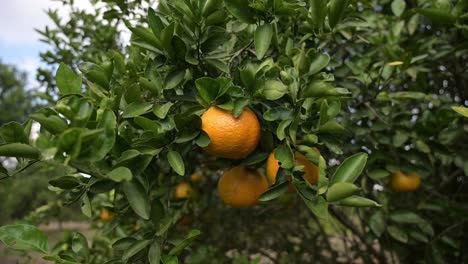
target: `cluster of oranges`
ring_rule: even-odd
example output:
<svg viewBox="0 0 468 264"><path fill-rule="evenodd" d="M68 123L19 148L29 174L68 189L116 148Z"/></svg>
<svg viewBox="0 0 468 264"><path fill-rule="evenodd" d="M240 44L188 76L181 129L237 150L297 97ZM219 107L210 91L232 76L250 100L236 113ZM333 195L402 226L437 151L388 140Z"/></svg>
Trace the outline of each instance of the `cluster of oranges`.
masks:
<svg viewBox="0 0 468 264"><path fill-rule="evenodd" d="M217 157L232 159L241 159L245 158L255 150L260 141L261 129L259 121L254 112L248 108L244 109L237 119L230 112L214 106L208 109L201 117L202 123L202 130L210 137L210 143L205 149L205 151ZM280 166L272 151L268 158L266 168L266 172L268 179L259 170L243 166L239 166L227 169L220 178L218 182L218 192L222 200L227 204L233 207L250 207L258 204L260 195L266 191L270 184L274 183ZM319 168L300 153L296 151L296 165L301 165L305 174L304 177L310 184L316 184L318 180ZM188 198L192 189L188 183L182 182L177 185L175 189L175 198L180 199ZM192 180L200 175L194 174L191 176ZM294 187L290 184L289 190L294 191Z"/></svg>

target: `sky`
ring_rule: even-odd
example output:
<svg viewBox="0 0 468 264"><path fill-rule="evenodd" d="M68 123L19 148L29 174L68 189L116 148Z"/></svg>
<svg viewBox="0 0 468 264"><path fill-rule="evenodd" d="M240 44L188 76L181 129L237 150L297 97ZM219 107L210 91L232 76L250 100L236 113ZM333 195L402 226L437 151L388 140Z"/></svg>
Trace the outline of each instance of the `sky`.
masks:
<svg viewBox="0 0 468 264"><path fill-rule="evenodd" d="M40 64L39 52L47 50L47 46L39 41L39 35L33 28L43 29L47 25L53 24L45 13L46 9L58 9L62 11L61 15L66 16L68 12L60 2L49 0L0 0L2 3L0 10L0 60L4 63L14 64L20 69L27 71L29 76L29 86L33 82L35 70ZM75 0L75 4L79 9L92 10L92 6L88 0Z"/></svg>

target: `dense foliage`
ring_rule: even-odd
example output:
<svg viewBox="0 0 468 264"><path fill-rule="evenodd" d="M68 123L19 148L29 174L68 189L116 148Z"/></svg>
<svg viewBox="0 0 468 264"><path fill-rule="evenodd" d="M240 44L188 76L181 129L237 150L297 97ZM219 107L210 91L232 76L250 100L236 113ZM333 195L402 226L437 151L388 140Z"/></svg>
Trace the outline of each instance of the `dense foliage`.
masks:
<svg viewBox="0 0 468 264"><path fill-rule="evenodd" d="M53 49L41 56L54 67L60 62L54 79L50 71L39 70L39 78L45 81L53 105L31 115L25 124L13 122L2 128L0 156L18 157L17 171L0 170L8 178L32 164L57 164L54 178L49 178L49 188L57 193L61 204L80 204L82 212L100 232L91 239L75 231L50 250L46 237L33 226L23 224L0 227L0 239L13 248L39 251L46 254L45 258L60 263L221 263L234 259L235 263L248 263L257 256L281 263L352 262L358 259L366 263L389 262L462 263L468 260L466 190L468 165L466 108L459 105L467 104L467 1L423 1L275 0L176 0L160 2L156 9L146 8L147 2L104 1L95 15L72 9L71 21L63 24L54 12L48 12L58 28L40 32ZM200 116L213 104L237 116L248 106L260 120L262 130L260 146L245 159L235 160L216 158L202 151L211 141L202 129ZM264 170L267 157L273 150L281 165L277 179L260 198L261 204L250 209L235 209L223 204L216 192L216 183L223 169L241 165ZM318 185L311 185L303 180L302 166L294 166L296 150L320 168ZM400 170L419 181L411 191L403 192L393 181ZM121 21L132 32L131 43L122 50L118 40ZM181 199L173 190L182 182L190 183L192 190L188 199ZM41 133L36 142L28 142L31 120L41 123ZM190 179L193 173L202 174L201 180ZM287 192L290 180L297 191ZM89 248L87 239L94 240Z"/></svg>

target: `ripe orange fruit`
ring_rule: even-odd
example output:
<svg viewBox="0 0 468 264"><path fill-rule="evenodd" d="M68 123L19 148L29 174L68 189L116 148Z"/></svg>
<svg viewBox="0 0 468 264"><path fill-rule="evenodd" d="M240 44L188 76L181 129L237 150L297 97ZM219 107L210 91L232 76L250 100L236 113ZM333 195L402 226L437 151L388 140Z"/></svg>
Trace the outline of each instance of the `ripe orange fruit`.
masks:
<svg viewBox="0 0 468 264"><path fill-rule="evenodd" d="M112 221L115 217L115 213L109 212L109 210L105 208L102 208L100 213L100 217L101 221L107 222L108 221Z"/></svg>
<svg viewBox="0 0 468 264"><path fill-rule="evenodd" d="M181 182L175 186L175 190L174 197L177 199L185 199L190 198L191 195L193 191L191 186L186 182Z"/></svg>
<svg viewBox="0 0 468 264"><path fill-rule="evenodd" d="M311 162L301 153L296 151L295 154L295 160L296 158L295 165L297 166L301 165L303 166L302 170L305 174L304 179L312 185L318 184L319 171L319 167ZM272 151L267 159L266 170L267 175L271 183L274 183L275 181L280 167L279 162L274 155L274 151ZM291 183L288 188L290 193L295 189ZM315 148L313 149L317 152L320 152Z"/></svg>
<svg viewBox="0 0 468 264"><path fill-rule="evenodd" d="M199 183L203 180L203 176L199 173L193 173L190 177L191 181L194 183Z"/></svg>
<svg viewBox="0 0 468 264"><path fill-rule="evenodd" d="M249 207L259 203L258 199L268 188L268 183L264 176L257 170L250 169L242 166L239 166L226 170L218 182L218 192L224 203L236 208Z"/></svg>
<svg viewBox="0 0 468 264"><path fill-rule="evenodd" d="M415 173L411 173L407 175L400 171L393 173L391 180L391 188L396 192L411 192L415 191L419 188L421 184L421 180L420 176Z"/></svg>
<svg viewBox="0 0 468 264"><path fill-rule="evenodd" d="M253 111L246 107L237 120L230 112L212 105L201 117L202 123L202 130L206 132L210 139L210 144L204 149L209 153L218 157L233 159L243 159L255 150L260 140L261 128L257 117Z"/></svg>

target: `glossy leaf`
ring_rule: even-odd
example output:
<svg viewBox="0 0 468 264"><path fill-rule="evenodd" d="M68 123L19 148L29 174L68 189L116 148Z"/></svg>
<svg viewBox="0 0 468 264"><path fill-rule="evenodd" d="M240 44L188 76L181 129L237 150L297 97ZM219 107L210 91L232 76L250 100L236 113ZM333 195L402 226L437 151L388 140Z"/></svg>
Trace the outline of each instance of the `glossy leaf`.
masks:
<svg viewBox="0 0 468 264"><path fill-rule="evenodd" d="M160 264L162 252L162 250L160 245L161 244L156 241L154 241L151 245L149 250L148 253L148 260L150 264Z"/></svg>
<svg viewBox="0 0 468 264"><path fill-rule="evenodd" d="M403 243L407 243L408 241L408 234L404 231L396 226L389 226L387 229L387 230L391 237L398 241Z"/></svg>
<svg viewBox="0 0 468 264"><path fill-rule="evenodd" d="M349 4L349 0L331 0L329 4L328 15L329 24L331 28L334 28L337 24L342 18L345 10Z"/></svg>
<svg viewBox="0 0 468 264"><path fill-rule="evenodd" d="M22 143L27 144L29 143L29 139L25 132L23 127L20 123L16 122L9 122L0 127L0 138L4 138L2 139L7 143Z"/></svg>
<svg viewBox="0 0 468 264"><path fill-rule="evenodd" d="M465 117L468 117L468 107L458 106L451 106L452 110L456 112Z"/></svg>
<svg viewBox="0 0 468 264"><path fill-rule="evenodd" d="M149 219L150 215L150 206L147 194L142 185L138 181L134 179L134 180L123 183L122 187L126 197L130 205L134 212L145 220Z"/></svg>
<svg viewBox="0 0 468 264"><path fill-rule="evenodd" d="M180 154L176 151L169 151L167 155L167 158L170 165L174 170L176 173L182 176L185 174L185 166L182 158Z"/></svg>
<svg viewBox="0 0 468 264"><path fill-rule="evenodd" d="M133 118L141 115L147 112L152 108L152 104L148 102L133 102L125 107L125 108L122 115L123 118Z"/></svg>
<svg viewBox="0 0 468 264"><path fill-rule="evenodd" d="M284 181L284 182L277 184L273 186L267 191L260 196L259 201L263 202L267 202L268 201L273 200L279 197L283 194L288 190L289 183L288 181Z"/></svg>
<svg viewBox="0 0 468 264"><path fill-rule="evenodd" d="M15 224L13 225L5 225L0 227L0 239L4 244L10 248L20 250L29 250L42 253L47 253L49 250L49 242L47 236L40 230L36 227L31 225L23 224Z"/></svg>
<svg viewBox="0 0 468 264"><path fill-rule="evenodd" d="M328 204L325 199L321 196L316 197L311 200L306 197L302 194L301 197L305 203L308 208L319 218L323 220L328 220Z"/></svg>
<svg viewBox="0 0 468 264"><path fill-rule="evenodd" d="M335 202L350 196L356 193L361 189L355 185L351 183L345 182L337 182L331 186L328 190L326 196L326 198L328 202Z"/></svg>
<svg viewBox="0 0 468 264"><path fill-rule="evenodd" d="M38 159L40 155L40 152L35 148L29 145L20 143L8 143L10 144L6 144L0 145L0 156L13 157L23 158Z"/></svg>
<svg viewBox="0 0 468 264"><path fill-rule="evenodd" d="M63 176L49 181L49 184L55 187L63 189L72 189L80 185L80 182L78 178L77 177L69 176Z"/></svg>
<svg viewBox="0 0 468 264"><path fill-rule="evenodd" d="M169 251L169 255L176 255L180 253L180 252L191 244L195 238L201 235L201 231L197 230L191 230L185 239L180 242L181 243L176 244L174 248L173 248Z"/></svg>
<svg viewBox="0 0 468 264"><path fill-rule="evenodd" d="M311 20L313 23L314 28L321 30L327 13L323 11L327 10L327 0L311 0L310 3L311 15L310 13Z"/></svg>
<svg viewBox="0 0 468 264"><path fill-rule="evenodd" d="M313 55L311 59L311 63L309 67L309 74L315 74L319 72L328 65L330 61L330 57L328 54L322 53L317 53Z"/></svg>
<svg viewBox="0 0 468 264"><path fill-rule="evenodd" d="M147 247L153 241L149 240L141 240L132 244L131 247L125 250L123 255L122 258L123 260L127 260L141 251Z"/></svg>
<svg viewBox="0 0 468 264"><path fill-rule="evenodd" d="M392 11L395 16L401 16L405 10L406 6L406 2L403 0L393 0L391 6Z"/></svg>
<svg viewBox="0 0 468 264"><path fill-rule="evenodd" d="M262 59L268 50L272 39L273 33L273 26L270 24L266 23L256 28L254 39L255 44L256 54L258 59Z"/></svg>
<svg viewBox="0 0 468 264"><path fill-rule="evenodd" d="M82 78L81 76L74 73L70 68L70 67L63 63L61 63L57 71L56 75L56 79L57 87L58 87L61 94L61 95L74 94L78 94L81 92L82 84Z"/></svg>
<svg viewBox="0 0 468 264"><path fill-rule="evenodd" d="M275 150L274 154L275 158L279 161L281 167L283 168L290 169L294 167L294 157L292 152L290 148L287 144L282 144Z"/></svg>
<svg viewBox="0 0 468 264"><path fill-rule="evenodd" d="M262 90L262 93L265 98L269 100L276 100L282 97L286 94L288 90L287 86L282 83L281 81L273 80L269 80L265 82L265 83Z"/></svg>
<svg viewBox="0 0 468 264"><path fill-rule="evenodd" d="M254 18L255 13L254 12L249 6L249 1L247 0L224 0L225 5L228 11L235 17L241 21L245 23L252 24L256 22Z"/></svg>
<svg viewBox="0 0 468 264"><path fill-rule="evenodd" d="M118 167L107 173L106 177L107 177L112 180L118 182L125 181L129 181L133 179L132 173L128 168L124 167Z"/></svg>
<svg viewBox="0 0 468 264"><path fill-rule="evenodd" d="M380 207L381 205L374 201L367 198L362 197L354 195L349 197L348 197L339 201L340 206L341 205L353 207Z"/></svg>
<svg viewBox="0 0 468 264"><path fill-rule="evenodd" d="M383 215L382 211L379 210L372 215L369 220L369 226L373 233L378 237L379 237L385 232L386 226L385 220Z"/></svg>
<svg viewBox="0 0 468 264"><path fill-rule="evenodd" d="M343 162L337 169L334 174L330 182L332 185L339 182L344 182L353 183L359 177L363 170L367 162L368 154L364 153L358 153L349 157L345 160Z"/></svg>

